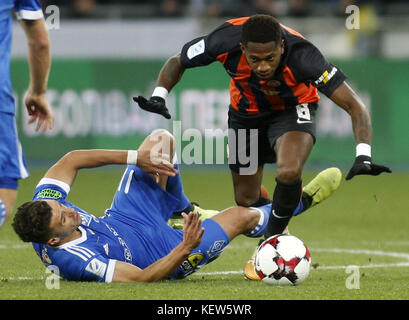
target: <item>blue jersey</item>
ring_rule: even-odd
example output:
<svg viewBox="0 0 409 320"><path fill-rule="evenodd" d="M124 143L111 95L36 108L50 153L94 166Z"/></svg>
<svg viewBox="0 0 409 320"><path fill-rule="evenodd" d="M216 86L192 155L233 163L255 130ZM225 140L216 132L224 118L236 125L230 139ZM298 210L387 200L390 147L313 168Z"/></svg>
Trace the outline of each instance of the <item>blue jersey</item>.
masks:
<svg viewBox="0 0 409 320"><path fill-rule="evenodd" d="M35 20L43 18L43 13L38 0L2 0L0 3L0 112L15 113L14 101L10 76L10 60L12 37L12 13L14 9L18 19Z"/></svg>
<svg viewBox="0 0 409 320"><path fill-rule="evenodd" d="M46 266L57 266L59 275L68 280L110 282L113 276L116 261L128 262L143 269L166 255L184 239L182 230L176 230L167 225L167 221L179 203L179 199L170 193L163 190L151 177L135 166L128 166L120 182L111 206L102 218L96 216L80 208L65 200L70 190L69 185L57 180L43 178L36 187L33 200L52 199L76 210L82 216L82 223L80 227L81 237L57 247L52 247L45 244L33 243L33 247ZM214 220L208 219L203 224L206 230L201 245L193 251L189 258L169 277L175 279L184 277L197 270L202 266L218 257L230 240L224 231Z"/></svg>

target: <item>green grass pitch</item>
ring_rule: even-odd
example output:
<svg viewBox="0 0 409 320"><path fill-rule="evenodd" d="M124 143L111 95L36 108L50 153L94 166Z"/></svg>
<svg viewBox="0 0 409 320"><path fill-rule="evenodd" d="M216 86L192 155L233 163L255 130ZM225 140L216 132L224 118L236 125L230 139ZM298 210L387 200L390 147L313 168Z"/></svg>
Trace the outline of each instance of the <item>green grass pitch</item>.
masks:
<svg viewBox="0 0 409 320"><path fill-rule="evenodd" d="M290 232L304 241L310 249L313 267L307 280L298 286L288 287L272 287L260 282L246 281L240 271L254 249L258 240L240 236L233 241L220 258L184 280L155 283L116 283L110 284L88 283L78 283L61 280L58 288L52 289L47 288L48 273L30 245L21 242L12 230L10 219L0 231L0 300L66 299L83 300L93 299L126 300L265 300L273 299L314 300L407 300L409 296L409 199L408 195L409 173L395 173L378 177L358 176L349 182L343 179L340 188L329 200L293 219L290 224ZM68 199L97 216L102 216L105 209L109 207L115 190L122 174L122 169L109 168L108 170L85 170L80 173ZM203 208L221 209L234 205L231 178L227 170L194 171L187 168L182 172L186 192L192 201L198 201ZM20 182L18 205L31 198L34 187L43 174L44 170L32 170L32 177ZM266 171L264 184L271 193L274 188L274 171ZM307 183L317 172L304 173L303 179ZM351 265L358 266L352 274L346 272Z"/></svg>

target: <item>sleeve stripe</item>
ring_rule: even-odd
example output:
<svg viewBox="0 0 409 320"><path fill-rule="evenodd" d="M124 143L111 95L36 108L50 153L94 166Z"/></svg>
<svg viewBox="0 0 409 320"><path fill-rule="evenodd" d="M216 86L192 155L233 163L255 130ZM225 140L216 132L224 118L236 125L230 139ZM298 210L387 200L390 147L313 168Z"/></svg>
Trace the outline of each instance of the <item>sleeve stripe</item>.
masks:
<svg viewBox="0 0 409 320"><path fill-rule="evenodd" d="M25 10L23 9L16 12L16 16L18 20L23 20L21 19L28 20L38 20L43 18L44 16L42 10L30 11L32 10Z"/></svg>
<svg viewBox="0 0 409 320"><path fill-rule="evenodd" d="M105 282L107 283L111 283L113 278L114 273L116 264L116 260L110 259L108 265L107 272L106 270Z"/></svg>
<svg viewBox="0 0 409 320"><path fill-rule="evenodd" d="M75 246L75 248L77 248L79 250L85 250L83 251L87 252L92 256L96 255L95 254L93 251L88 248L80 246Z"/></svg>
<svg viewBox="0 0 409 320"><path fill-rule="evenodd" d="M72 247L64 248L66 251L79 257L85 261L89 261L87 260L96 254L95 253L88 249L83 247L73 246Z"/></svg>
<svg viewBox="0 0 409 320"><path fill-rule="evenodd" d="M65 248L66 251L79 257L83 260L86 261L88 261L88 258L84 256L80 253L76 251L72 250L74 248Z"/></svg>
<svg viewBox="0 0 409 320"><path fill-rule="evenodd" d="M42 178L38 184L37 184L36 188L40 186L41 185L47 184L51 184L56 185L63 189L66 193L67 195L70 191L70 186L66 183L62 181L50 178Z"/></svg>
<svg viewBox="0 0 409 320"><path fill-rule="evenodd" d="M71 249L81 253L84 255L89 258L95 255L93 252L83 247L75 246L74 246L69 249Z"/></svg>

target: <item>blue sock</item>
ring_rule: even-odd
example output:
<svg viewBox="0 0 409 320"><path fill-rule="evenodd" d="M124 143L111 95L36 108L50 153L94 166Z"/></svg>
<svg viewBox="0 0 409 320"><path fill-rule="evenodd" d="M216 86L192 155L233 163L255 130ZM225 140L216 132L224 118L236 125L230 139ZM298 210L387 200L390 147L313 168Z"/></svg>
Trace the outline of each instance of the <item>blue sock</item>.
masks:
<svg viewBox="0 0 409 320"><path fill-rule="evenodd" d="M0 228L3 225L6 220L6 207L2 200L0 198Z"/></svg>
<svg viewBox="0 0 409 320"><path fill-rule="evenodd" d="M305 211L304 209L304 205L303 201L300 201L300 202L297 207L294 211L293 213L293 217L298 215Z"/></svg>
<svg viewBox="0 0 409 320"><path fill-rule="evenodd" d="M260 211L261 215L260 214L260 219L257 225L250 233L246 234L247 237L257 238L263 236L266 230L271 212L272 210L272 204L270 203L265 205L257 207L252 207Z"/></svg>
<svg viewBox="0 0 409 320"><path fill-rule="evenodd" d="M272 210L272 205L270 202L269 204L257 207L252 207L258 209L262 214L262 216L261 216L258 224L250 233L246 234L246 236L255 238L263 236L266 230L268 223ZM304 210L304 205L302 201L301 200L297 207L293 213L293 217L294 216L301 214Z"/></svg>
<svg viewBox="0 0 409 320"><path fill-rule="evenodd" d="M175 162L174 167L179 171L177 175L172 177L169 177L167 182L166 191L168 192L177 198L180 202L179 206L174 210L177 211L182 211L187 208L191 206L191 203L187 196L185 195L180 171L179 167L177 163L176 164Z"/></svg>

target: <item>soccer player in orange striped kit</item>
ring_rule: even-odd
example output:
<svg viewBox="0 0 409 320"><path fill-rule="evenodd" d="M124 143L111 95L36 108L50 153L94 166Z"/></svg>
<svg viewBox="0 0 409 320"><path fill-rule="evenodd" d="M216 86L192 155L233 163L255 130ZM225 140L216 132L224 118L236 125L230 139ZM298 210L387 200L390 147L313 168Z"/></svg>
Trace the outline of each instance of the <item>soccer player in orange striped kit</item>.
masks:
<svg viewBox="0 0 409 320"><path fill-rule="evenodd" d="M320 179L324 179L329 188L320 188L320 181L306 190L302 184L302 171L315 142L315 115L320 97L318 91L324 94L351 116L353 130L356 142L356 156L352 167L346 177L347 180L359 174L378 175L383 172L392 172L389 168L372 162L371 153L372 128L370 114L361 100L347 83L345 74L337 67L329 62L314 45L298 32L279 23L274 17L267 15L256 15L228 20L209 34L197 38L185 44L180 53L170 58L165 64L159 74L156 87L149 100L141 96L133 98L142 109L160 114L169 119L171 117L166 107L166 98L169 92L182 78L184 71L189 68L204 66L216 61L221 63L230 77L230 98L228 126L233 132L246 131L244 141L239 141L240 134L229 135L229 165L232 175L236 204L247 207L263 205L267 200L259 196L265 163L276 163L276 185L273 195L273 207L265 237L283 232L288 224L301 199L305 208L314 205L329 197L339 185L341 178L341 173L339 169L326 170L320 175ZM250 164L238 162L245 154L250 154L250 160L257 161L255 172L243 174ZM256 139L251 140L251 129L257 129ZM256 153L251 154L253 144L257 144Z"/></svg>

